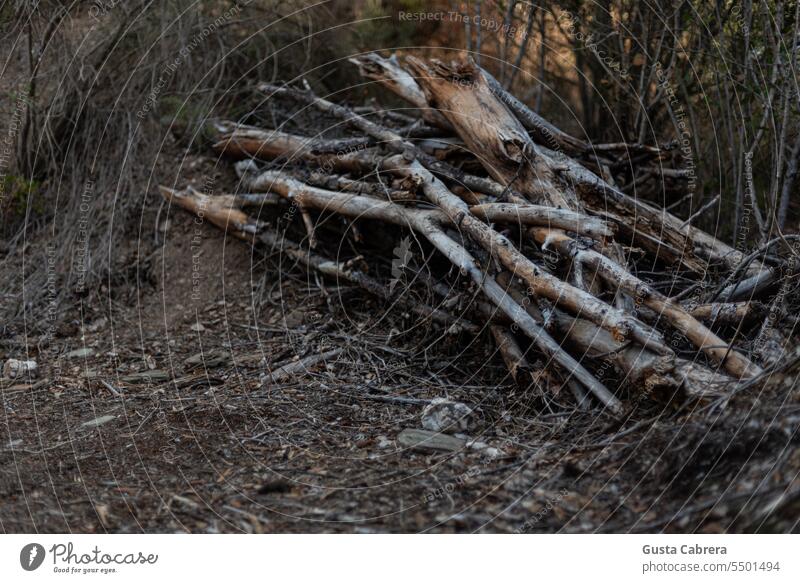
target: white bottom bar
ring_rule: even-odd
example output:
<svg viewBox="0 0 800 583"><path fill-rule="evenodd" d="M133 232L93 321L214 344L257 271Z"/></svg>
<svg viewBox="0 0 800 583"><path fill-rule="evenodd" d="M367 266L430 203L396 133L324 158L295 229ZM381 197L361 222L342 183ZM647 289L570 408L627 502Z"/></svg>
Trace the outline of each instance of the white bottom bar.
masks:
<svg viewBox="0 0 800 583"><path fill-rule="evenodd" d="M577 581L583 578L594 581L800 581L797 565L798 538L786 535L416 535L8 535L0 536L0 581L57 581L85 579L140 583L149 579L200 582L280 581L405 582L410 581L460 583L475 581ZM34 571L26 571L23 562L29 566L41 563ZM32 551L31 543L42 545Z"/></svg>

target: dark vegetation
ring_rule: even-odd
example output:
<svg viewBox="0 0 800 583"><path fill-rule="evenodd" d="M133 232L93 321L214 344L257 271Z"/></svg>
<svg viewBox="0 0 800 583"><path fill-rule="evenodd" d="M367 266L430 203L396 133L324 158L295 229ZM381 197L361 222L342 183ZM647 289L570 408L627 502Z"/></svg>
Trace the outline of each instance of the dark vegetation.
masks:
<svg viewBox="0 0 800 583"><path fill-rule="evenodd" d="M323 3L258 0L239 4L216 1L0 1L0 358L35 358L41 367L39 379L0 383L6 413L0 437L0 527L5 531L419 531L797 531L800 518L798 435L797 247L800 122L798 79L800 4L781 0L641 3L634 0L547 3L386 0ZM348 57L370 51L457 60L464 49L533 110L580 140L595 144L625 143L665 148L670 155L645 165L633 149L620 154L610 172L620 189L688 220L738 250L781 268L779 280L759 298L785 352L757 378L734 385L723 398L677 403L634 394L622 420L578 408L567 390L545 406L513 381L486 330L476 337L444 337L435 326L417 325L406 309L350 287L333 288L276 249L253 250L205 225L199 234L189 214L166 209L158 185L224 191L237 177L213 149L215 122L223 119L305 135L348 136L338 121L284 99L265 100L256 84L284 82L341 103L407 110L408 105L360 77ZM478 438L503 451L497 459L474 453L419 453L395 447L399 430L419 425L419 404L444 396L470 405L479 419ZM343 350L334 362L274 386L264 383L264 371L335 347ZM762 322L722 328L758 361ZM375 248L390 248L401 231L364 227ZM190 283L194 257L203 256L205 284L197 298ZM305 233L301 217L271 216L293 238ZM351 240L349 260L374 249ZM168 377L129 380L141 372L164 370ZM319 238L339 242L338 223ZM115 419L96 428L84 423L105 415ZM641 270L656 283L673 277ZM228 354L212 365L207 358L212 351ZM440 19L400 16L440 13ZM202 352L199 368L186 359ZM391 258L377 269L389 275Z"/></svg>

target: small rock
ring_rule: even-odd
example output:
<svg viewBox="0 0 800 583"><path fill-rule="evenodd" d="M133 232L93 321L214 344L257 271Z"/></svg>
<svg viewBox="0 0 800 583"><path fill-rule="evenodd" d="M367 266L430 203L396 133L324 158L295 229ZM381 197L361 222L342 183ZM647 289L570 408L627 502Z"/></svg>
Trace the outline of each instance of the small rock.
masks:
<svg viewBox="0 0 800 583"><path fill-rule="evenodd" d="M111 519L111 514L109 510L109 506L106 504L98 504L94 507L100 521L104 528L108 528L111 526L110 517Z"/></svg>
<svg viewBox="0 0 800 583"><path fill-rule="evenodd" d="M67 358L86 358L94 355L94 350L90 348L81 348L79 349L73 350L69 352L64 356Z"/></svg>
<svg viewBox="0 0 800 583"><path fill-rule="evenodd" d="M468 440L431 431L416 429L404 429L398 436L397 440L400 445L408 448L426 451L462 451L465 447Z"/></svg>
<svg viewBox="0 0 800 583"><path fill-rule="evenodd" d="M222 366L231 363L231 355L229 352L222 350L210 350L196 354L186 359L184 362L185 366L190 369L203 367L207 369Z"/></svg>
<svg viewBox="0 0 800 583"><path fill-rule="evenodd" d="M101 317L88 326L87 325L87 330L91 332L95 332L105 327L107 323L107 319L105 317Z"/></svg>
<svg viewBox="0 0 800 583"><path fill-rule="evenodd" d="M148 370L150 371L141 372L125 376L121 380L125 382L134 384L138 383L157 382L167 381L171 378L168 372L161 370Z"/></svg>
<svg viewBox="0 0 800 583"><path fill-rule="evenodd" d="M196 332L204 332L206 328L200 323L198 322L190 326L190 330Z"/></svg>
<svg viewBox="0 0 800 583"><path fill-rule="evenodd" d="M306 314L305 309L299 308L293 310L289 312L284 315L284 325L288 328L294 328L299 326L303 324L306 318Z"/></svg>
<svg viewBox="0 0 800 583"><path fill-rule="evenodd" d="M91 428L100 426L109 422L117 418L113 415L105 415L91 420L83 423L81 425L82 428Z"/></svg>
<svg viewBox="0 0 800 583"><path fill-rule="evenodd" d="M379 435L377 439L378 440L377 447L380 449L385 449L390 447L393 445L393 441L389 439L385 436L383 435Z"/></svg>
<svg viewBox="0 0 800 583"><path fill-rule="evenodd" d="M436 432L446 432L450 433L465 432L469 432L473 425L472 409L463 403L451 401L447 399L440 398L436 398L424 408L422 415L422 425L425 429Z"/></svg>
<svg viewBox="0 0 800 583"><path fill-rule="evenodd" d="M3 377L12 379L21 377L27 375L34 377L37 375L38 365L35 360L27 360L23 361L15 359L8 359L4 365L3 370Z"/></svg>
<svg viewBox="0 0 800 583"><path fill-rule="evenodd" d="M474 440L467 443L468 448L481 453L485 457L492 459L498 458L506 455L504 451L498 448L490 446L490 445L484 442Z"/></svg>

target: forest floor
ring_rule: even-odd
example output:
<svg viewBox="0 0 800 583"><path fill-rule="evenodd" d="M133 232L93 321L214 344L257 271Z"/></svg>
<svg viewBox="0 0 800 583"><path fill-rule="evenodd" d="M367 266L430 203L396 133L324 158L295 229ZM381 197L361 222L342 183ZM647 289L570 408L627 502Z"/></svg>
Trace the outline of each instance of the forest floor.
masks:
<svg viewBox="0 0 800 583"><path fill-rule="evenodd" d="M0 529L4 532L643 532L797 531L800 514L800 452L796 448L800 403L793 367L721 404L695 404L681 409L641 399L621 421L595 410L548 409L513 384L486 331L476 337L446 334L356 289L319 281L279 258L263 256L180 210L155 212L144 214L138 247L125 251L140 258L124 283L112 281L103 301L84 301L65 318L48 344L20 332L0 346L0 358L34 358L40 366L39 378L2 382L3 432L0 447ZM423 405L440 396L464 403L474 410L474 427L468 437L487 445L437 453L402 446L397 437L405 428L419 428ZM342 350L322 364L278 381L265 375L290 362L334 349ZM217 168L210 159L198 155L182 162L201 176Z"/></svg>

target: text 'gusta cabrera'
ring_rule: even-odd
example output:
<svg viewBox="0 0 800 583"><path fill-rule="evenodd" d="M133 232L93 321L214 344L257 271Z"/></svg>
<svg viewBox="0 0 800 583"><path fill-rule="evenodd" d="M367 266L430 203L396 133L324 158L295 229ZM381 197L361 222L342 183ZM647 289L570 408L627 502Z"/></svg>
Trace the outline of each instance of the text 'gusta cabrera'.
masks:
<svg viewBox="0 0 800 583"><path fill-rule="evenodd" d="M697 544L685 544L678 546L669 546L671 545L660 546L644 545L642 549L643 554L654 555L675 555L679 554L686 555L722 555L727 554L727 548L724 546L704 546Z"/></svg>

